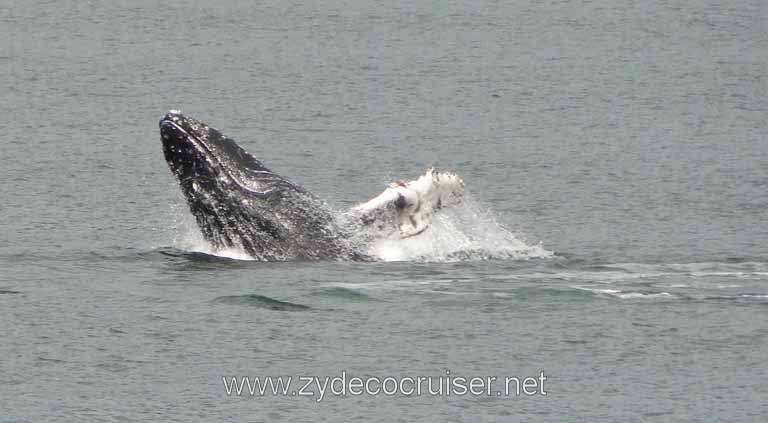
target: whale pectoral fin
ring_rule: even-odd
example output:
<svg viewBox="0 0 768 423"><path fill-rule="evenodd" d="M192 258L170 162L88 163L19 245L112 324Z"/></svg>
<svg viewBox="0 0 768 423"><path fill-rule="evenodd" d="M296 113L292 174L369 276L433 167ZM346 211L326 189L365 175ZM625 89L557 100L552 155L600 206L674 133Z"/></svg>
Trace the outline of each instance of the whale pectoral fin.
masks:
<svg viewBox="0 0 768 423"><path fill-rule="evenodd" d="M376 225L377 230L398 233L403 238L415 236L425 231L431 224L432 215L440 209L460 203L463 195L464 182L454 173L430 169L418 179L408 182L397 181L390 184L381 194L366 202L353 207L348 214L359 221L363 226L371 226Z"/></svg>
<svg viewBox="0 0 768 423"><path fill-rule="evenodd" d="M350 209L348 215L355 217L362 225L368 226L385 221L391 218L398 207L397 203L400 201L400 196L394 190L387 188L383 193L364 203L358 205Z"/></svg>

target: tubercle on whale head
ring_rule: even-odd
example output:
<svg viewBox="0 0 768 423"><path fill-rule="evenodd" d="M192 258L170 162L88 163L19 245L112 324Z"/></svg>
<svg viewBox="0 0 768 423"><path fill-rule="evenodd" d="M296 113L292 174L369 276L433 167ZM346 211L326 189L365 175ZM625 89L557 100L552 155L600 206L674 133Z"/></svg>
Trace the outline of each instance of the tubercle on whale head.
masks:
<svg viewBox="0 0 768 423"><path fill-rule="evenodd" d="M212 132L216 132L216 136L221 134L214 130L198 120L187 117L177 110L171 110L160 119L159 124L161 135L164 141L169 141L169 138L176 137L188 137L195 138L196 141L202 141L212 137Z"/></svg>

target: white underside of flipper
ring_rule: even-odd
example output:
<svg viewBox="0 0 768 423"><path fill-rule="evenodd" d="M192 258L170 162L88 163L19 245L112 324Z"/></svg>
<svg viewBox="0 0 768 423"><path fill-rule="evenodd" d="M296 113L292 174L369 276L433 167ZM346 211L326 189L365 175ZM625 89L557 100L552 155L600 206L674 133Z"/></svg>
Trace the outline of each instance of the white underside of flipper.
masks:
<svg viewBox="0 0 768 423"><path fill-rule="evenodd" d="M409 237L419 234L429 227L433 213L440 208L460 203L464 192L464 184L461 178L453 172L440 171L430 168L426 173L415 180L407 182L400 181L391 183L380 195L351 209L350 214L359 218L364 225L374 225L378 230L395 232L401 237Z"/></svg>

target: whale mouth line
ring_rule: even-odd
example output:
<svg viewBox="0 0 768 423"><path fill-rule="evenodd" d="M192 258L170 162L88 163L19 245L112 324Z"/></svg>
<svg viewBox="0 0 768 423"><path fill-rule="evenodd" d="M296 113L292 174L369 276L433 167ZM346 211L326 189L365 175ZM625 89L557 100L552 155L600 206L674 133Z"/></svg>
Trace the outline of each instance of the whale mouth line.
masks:
<svg viewBox="0 0 768 423"><path fill-rule="evenodd" d="M265 198L279 190L274 188L263 191L256 190L249 187L231 172L228 168L217 156L205 141L191 134L177 123L170 119L163 119L161 123L161 129L167 125L171 126L180 133L184 141L189 143L209 161L211 166L216 166L240 189L259 198ZM184 178L180 179L182 183L195 180L193 176L189 176ZM169 137L174 135L168 135Z"/></svg>

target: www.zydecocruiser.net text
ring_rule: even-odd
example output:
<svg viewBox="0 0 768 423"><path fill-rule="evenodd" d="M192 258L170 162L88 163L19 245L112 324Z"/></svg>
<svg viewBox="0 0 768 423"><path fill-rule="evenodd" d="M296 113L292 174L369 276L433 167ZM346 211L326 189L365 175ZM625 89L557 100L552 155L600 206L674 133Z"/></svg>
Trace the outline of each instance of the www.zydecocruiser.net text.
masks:
<svg viewBox="0 0 768 423"><path fill-rule="evenodd" d="M467 395L509 397L541 395L546 397L545 383L547 378L542 370L537 376L517 377L476 376L472 377L454 376L448 370L442 376L390 377L359 377L347 375L346 371L342 371L340 376L296 376L221 376L227 396L267 396L310 397L321 403L327 395L336 396L384 395L389 396L399 395L410 396L463 396Z"/></svg>

